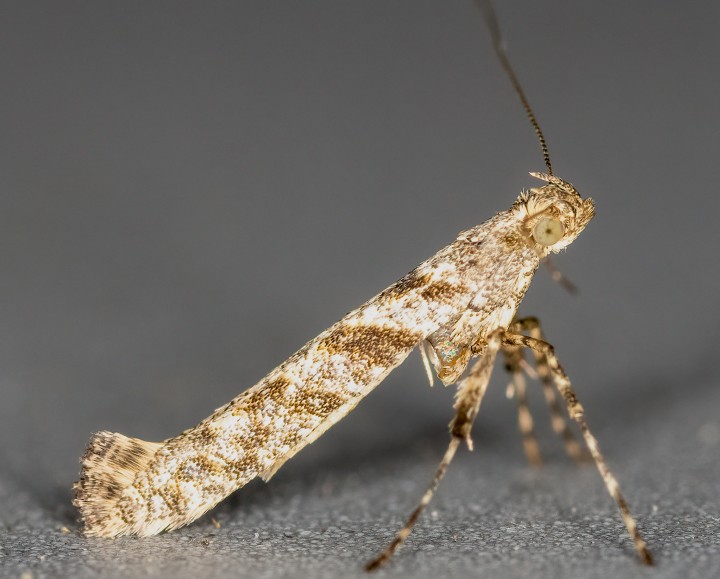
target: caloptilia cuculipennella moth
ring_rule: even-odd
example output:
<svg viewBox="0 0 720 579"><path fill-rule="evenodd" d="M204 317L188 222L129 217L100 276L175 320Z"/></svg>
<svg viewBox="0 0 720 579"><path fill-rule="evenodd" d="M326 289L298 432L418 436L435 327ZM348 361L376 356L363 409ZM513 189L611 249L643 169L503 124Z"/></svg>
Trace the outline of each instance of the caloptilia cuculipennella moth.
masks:
<svg viewBox="0 0 720 579"><path fill-rule="evenodd" d="M256 384L191 429L162 442L149 442L105 431L94 434L82 459L82 469L74 500L88 536L152 535L188 524L257 476L267 481L290 458L343 418L415 349L419 348L432 383L432 372L446 385L457 383L450 443L423 498L388 548L366 566L371 571L386 562L407 537L431 498L462 442L472 448L471 429L487 387L496 355L504 355L519 406L519 421L528 458L537 463L539 457L525 400L524 372L531 371L523 351L530 350L553 414L553 428L563 437L568 454L579 460L584 453L561 413L556 391L565 402L570 417L578 424L588 450L619 509L642 562L651 564L651 556L612 474L607 467L570 382L535 318L516 319L516 313L539 263L571 244L594 216L594 201L582 198L572 185L554 175L544 137L507 57L491 4L479 0L498 56L540 140L548 172L531 174L545 184L522 193L511 207L479 225L460 233L456 240L312 340Z"/></svg>

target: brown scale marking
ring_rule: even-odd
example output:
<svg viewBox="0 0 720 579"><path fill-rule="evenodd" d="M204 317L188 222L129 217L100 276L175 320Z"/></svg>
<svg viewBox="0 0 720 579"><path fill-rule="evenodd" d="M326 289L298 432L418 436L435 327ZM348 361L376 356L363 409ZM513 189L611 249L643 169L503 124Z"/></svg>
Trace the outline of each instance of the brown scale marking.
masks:
<svg viewBox="0 0 720 579"><path fill-rule="evenodd" d="M344 356L353 365L364 362L373 366L388 367L400 352L413 348L421 338L421 336L408 330L376 326L341 326L334 331L317 346L326 349L330 355L339 354Z"/></svg>
<svg viewBox="0 0 720 579"><path fill-rule="evenodd" d="M244 451L244 456L248 455L253 448L245 448L245 446L248 442L246 436L240 433L236 433L231 436L228 442L228 446L240 448Z"/></svg>
<svg viewBox="0 0 720 579"><path fill-rule="evenodd" d="M245 406L248 402L248 398L250 398L255 393L249 389L241 394L229 403L215 412L211 418L225 414L226 410L230 407L233 415L236 416L240 414L240 411L245 410Z"/></svg>
<svg viewBox="0 0 720 579"><path fill-rule="evenodd" d="M508 234L501 239L508 247L512 249L519 245L520 241L520 236L513 234Z"/></svg>
<svg viewBox="0 0 720 579"><path fill-rule="evenodd" d="M245 460L245 457L235 461L228 458L223 459L222 463L217 465L217 472L222 475L224 479L232 478L232 476L237 475L239 468L241 462L242 464ZM243 471L245 466L248 466L243 464Z"/></svg>
<svg viewBox="0 0 720 579"><path fill-rule="evenodd" d="M291 380L287 377L282 375L264 384L261 390L262 399L268 398L280 405L284 405L286 402L286 394L287 390L292 384ZM255 403L255 397L253 397L253 403Z"/></svg>
<svg viewBox="0 0 720 579"><path fill-rule="evenodd" d="M122 453L115 451L107 455L107 462L118 468L125 469L131 469L131 463L129 459L130 455L130 451L126 453Z"/></svg>
<svg viewBox="0 0 720 579"><path fill-rule="evenodd" d="M130 504L130 500L120 500L118 503L118 512L121 519L126 525L131 526L135 523L135 514L134 510Z"/></svg>
<svg viewBox="0 0 720 579"><path fill-rule="evenodd" d="M202 487L202 491L208 495L212 496L214 495L218 495L224 492L223 488L216 484L209 484Z"/></svg>
<svg viewBox="0 0 720 579"><path fill-rule="evenodd" d="M410 272L391 286L382 292L378 297L378 299L396 298L401 297L415 290L421 290L431 283L432 273L425 273L421 274L417 268Z"/></svg>
<svg viewBox="0 0 720 579"><path fill-rule="evenodd" d="M103 439L102 442L98 441L96 442L96 446L93 448L88 448L83 456L83 461L88 461L95 464L100 462L107 456L111 449L107 444L105 444L106 439Z"/></svg>
<svg viewBox="0 0 720 579"><path fill-rule="evenodd" d="M151 498L152 498L153 492L152 488L141 485L136 481L132 486L135 490L140 496L144 502L150 502ZM121 499L121 501L127 501L130 499Z"/></svg>
<svg viewBox="0 0 720 579"><path fill-rule="evenodd" d="M265 383L259 391L255 391L233 404L232 413L235 417L246 413L251 421L258 422L259 419L255 415L258 409L262 407L266 398L273 400L276 404L284 406L287 404L286 390L293 384L288 377L281 375L274 379Z"/></svg>
<svg viewBox="0 0 720 579"><path fill-rule="evenodd" d="M476 258L469 257L465 257L462 261L456 263L456 268L457 266L458 271L462 272L470 270L476 268L478 264L479 260ZM476 244L473 244L472 251L474 251L477 246Z"/></svg>
<svg viewBox="0 0 720 579"><path fill-rule="evenodd" d="M237 417L244 413L248 413L247 402L247 398L243 399L245 400L240 401L236 401L232 403L231 414L236 417ZM221 415L219 414L214 414L213 417Z"/></svg>
<svg viewBox="0 0 720 579"><path fill-rule="evenodd" d="M277 444L280 447L284 446L293 447L298 443L301 439L296 432L284 432L282 438L278 439ZM275 460L281 456L282 452L273 455L273 460Z"/></svg>
<svg viewBox="0 0 720 579"><path fill-rule="evenodd" d="M336 391L341 389L347 397L354 397L360 394L347 392L345 388L348 382L352 381L358 384L363 384L367 382L369 367L369 362L362 360L352 363L345 358L343 367L338 374L338 367L328 364L324 364L313 377L313 382L317 383L326 382L332 384Z"/></svg>
<svg viewBox="0 0 720 579"><path fill-rule="evenodd" d="M237 478L241 478L246 474L248 470L257 470L258 466L258 460L257 451L252 452L252 449L244 449L245 451L244 455L237 460L228 464L229 471L235 474Z"/></svg>
<svg viewBox="0 0 720 579"><path fill-rule="evenodd" d="M524 297L526 290L525 290L521 288L515 291L512 296L515 302L515 303L519 303Z"/></svg>
<svg viewBox="0 0 720 579"><path fill-rule="evenodd" d="M221 455L215 452L214 455L215 472L227 475L236 472L238 464L246 458L235 460L231 456ZM241 443L238 447L243 448Z"/></svg>
<svg viewBox="0 0 720 579"><path fill-rule="evenodd" d="M326 390L316 390L309 392L304 392L304 396L298 398L295 406L302 415L309 415L311 414L315 416L324 417L343 405L347 400L347 398L337 393Z"/></svg>
<svg viewBox="0 0 720 579"><path fill-rule="evenodd" d="M227 460L223 460L222 462L216 466L218 472L223 480L227 480L229 476L233 471L232 467L231 462Z"/></svg>
<svg viewBox="0 0 720 579"><path fill-rule="evenodd" d="M247 470L249 466L246 462L246 458L244 457L237 461L228 463L225 469L226 473L230 479L240 479Z"/></svg>
<svg viewBox="0 0 720 579"><path fill-rule="evenodd" d="M129 441L127 448L119 449L115 449L113 453L107 458L119 468L128 469L132 469L137 462L142 462L142 460L147 454L147 452L135 442Z"/></svg>
<svg viewBox="0 0 720 579"><path fill-rule="evenodd" d="M349 373L350 379L354 382L359 384L363 384L368 381L369 371L373 365L367 362L359 362L352 365L349 369Z"/></svg>
<svg viewBox="0 0 720 579"><path fill-rule="evenodd" d="M191 470L197 470L191 467L195 466L202 474L208 473L211 474L218 474L222 472L223 467L215 461L202 454L198 454L191 459L182 462L176 472L176 477L182 480L189 481L193 478L184 472L188 466Z"/></svg>
<svg viewBox="0 0 720 579"><path fill-rule="evenodd" d="M168 484L166 488L159 488L156 492L163 500L171 511L179 515L183 515L186 509L182 504L182 492L177 484L173 485Z"/></svg>
<svg viewBox="0 0 720 579"><path fill-rule="evenodd" d="M431 283L426 287L420 291L420 295L426 300L430 302L442 302L451 303L457 293L462 293L466 289L461 285L457 285L442 281L436 281Z"/></svg>
<svg viewBox="0 0 720 579"><path fill-rule="evenodd" d="M340 376L336 367L328 365L323 366L318 373L313 376L313 382L318 384L325 382L332 384L335 389L342 389L345 397L353 397L358 394L345 391L346 382L352 381L361 383L365 381L364 379L367 374L367 364L362 363L350 364L346 361ZM327 388L323 388L320 392L327 392Z"/></svg>
<svg viewBox="0 0 720 579"><path fill-rule="evenodd" d="M117 498L121 495L123 490L121 486L115 482L109 482L104 489L100 489L103 496L109 500Z"/></svg>
<svg viewBox="0 0 720 579"><path fill-rule="evenodd" d="M212 444L218 439L218 434L207 422L198 429L196 433L193 433L193 437L207 444Z"/></svg>
<svg viewBox="0 0 720 579"><path fill-rule="evenodd" d="M153 496L159 496L163 501L169 509L170 511L174 511L172 504L171 505L172 500L170 496L170 484L169 482L163 487L159 487L154 489ZM148 509L154 509L155 505L151 502L148 506Z"/></svg>
<svg viewBox="0 0 720 579"><path fill-rule="evenodd" d="M576 419L579 417L584 415L584 411L582 407L579 403L577 398L575 394L571 392L567 393L563 392L563 395L567 403L570 408L572 418Z"/></svg>
<svg viewBox="0 0 720 579"><path fill-rule="evenodd" d="M275 429L271 425L265 426L262 423L260 414L256 414L251 418L252 426L251 425L252 436L251 443L259 448L263 448L271 437Z"/></svg>
<svg viewBox="0 0 720 579"><path fill-rule="evenodd" d="M324 390L317 390L309 392L304 392L303 396L294 401L293 411L293 424L298 428L292 430L286 431L279 443L284 445L293 446L303 439L297 430L308 428L316 428L317 422L314 418L324 418L338 408L345 404L348 399L340 395Z"/></svg>

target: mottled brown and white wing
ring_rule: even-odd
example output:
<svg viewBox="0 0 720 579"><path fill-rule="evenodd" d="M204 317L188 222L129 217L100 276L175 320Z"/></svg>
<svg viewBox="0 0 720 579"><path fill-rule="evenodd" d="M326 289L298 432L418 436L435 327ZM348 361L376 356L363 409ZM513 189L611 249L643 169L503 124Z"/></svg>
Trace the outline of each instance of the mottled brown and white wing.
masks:
<svg viewBox="0 0 720 579"><path fill-rule="evenodd" d="M465 285L463 264L445 254L458 255L454 243L321 334L254 386L193 428L162 443L151 443L108 432L95 434L82 460L83 467L75 498L88 535L115 536L126 534L150 535L187 524L258 475L267 481L283 463L341 419L427 336L456 315L457 310L469 302L476 288Z"/></svg>

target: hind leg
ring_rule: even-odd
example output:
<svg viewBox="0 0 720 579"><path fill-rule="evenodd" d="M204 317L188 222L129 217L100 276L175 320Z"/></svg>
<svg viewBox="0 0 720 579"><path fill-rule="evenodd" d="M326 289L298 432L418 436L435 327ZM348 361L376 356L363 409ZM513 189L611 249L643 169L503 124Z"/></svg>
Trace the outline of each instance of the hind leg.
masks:
<svg viewBox="0 0 720 579"><path fill-rule="evenodd" d="M539 468L543 463L538 443L534 433L532 416L527 403L526 392L526 383L523 371L530 370L524 358L522 350L517 347L503 346L502 351L505 358L505 366L510 375L510 382L508 386L508 396L512 395L516 399L518 406L518 425L522 436L523 446L527 460L534 467Z"/></svg>

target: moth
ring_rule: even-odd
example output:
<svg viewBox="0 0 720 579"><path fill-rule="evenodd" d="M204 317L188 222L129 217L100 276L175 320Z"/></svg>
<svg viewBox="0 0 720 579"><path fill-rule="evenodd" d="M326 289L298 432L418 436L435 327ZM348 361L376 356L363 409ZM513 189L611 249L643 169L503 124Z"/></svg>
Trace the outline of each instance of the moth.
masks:
<svg viewBox="0 0 720 579"><path fill-rule="evenodd" d="M587 424L585 414L569 380L535 318L516 319L517 310L541 261L571 244L595 215L594 202L581 196L573 186L553 174L545 138L506 55L495 15L489 2L479 1L492 36L494 48L539 138L548 172L530 174L544 183L521 194L511 206L480 225L460 233L454 241L316 337L253 386L194 427L162 442L150 442L105 431L94 434L83 456L80 480L76 483L74 504L79 508L86 536L108 537L127 535L149 536L189 524L256 476L268 481L284 463L345 416L415 349L419 348L431 381L433 372L444 385L457 384L450 442L428 489L406 523L387 548L365 568L372 571L386 562L407 538L463 442L472 449L471 428L479 410L497 354L503 355L511 374L527 456L535 463L539 460L524 395L524 372L532 373L523 351L530 350L553 412L553 428L563 436L569 454L580 459L582 451L561 414L555 390L566 403L569 415L577 424L609 492L617 504L641 560L651 565L652 557Z"/></svg>

